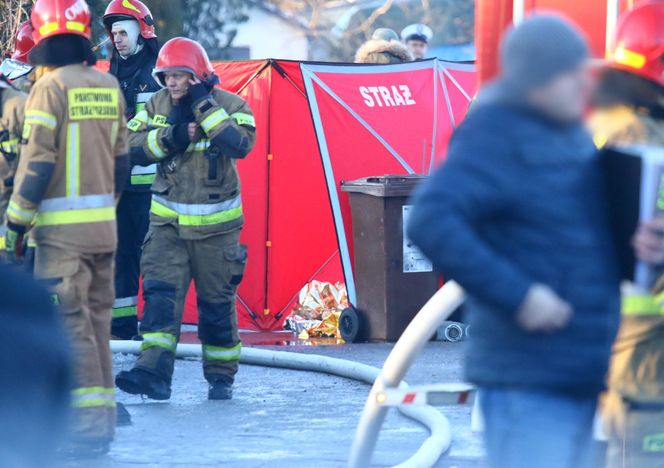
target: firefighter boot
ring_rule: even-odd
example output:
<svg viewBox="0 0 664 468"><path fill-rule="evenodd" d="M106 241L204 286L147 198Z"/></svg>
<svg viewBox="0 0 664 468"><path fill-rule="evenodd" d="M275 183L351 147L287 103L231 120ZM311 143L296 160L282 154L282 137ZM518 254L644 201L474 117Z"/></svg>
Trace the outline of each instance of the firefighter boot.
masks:
<svg viewBox="0 0 664 468"><path fill-rule="evenodd" d="M121 427L128 426L132 425L131 415L123 404L117 401L116 406L116 424Z"/></svg>
<svg viewBox="0 0 664 468"><path fill-rule="evenodd" d="M217 379L217 380L210 382L209 386L208 397L209 400L228 400L232 399L232 381L221 378Z"/></svg>
<svg viewBox="0 0 664 468"><path fill-rule="evenodd" d="M129 371L122 371L117 375L115 380L116 386L126 393L140 395L144 395L151 399L158 400L168 400L171 395L171 389L169 383L155 374L145 370L137 368L134 368Z"/></svg>

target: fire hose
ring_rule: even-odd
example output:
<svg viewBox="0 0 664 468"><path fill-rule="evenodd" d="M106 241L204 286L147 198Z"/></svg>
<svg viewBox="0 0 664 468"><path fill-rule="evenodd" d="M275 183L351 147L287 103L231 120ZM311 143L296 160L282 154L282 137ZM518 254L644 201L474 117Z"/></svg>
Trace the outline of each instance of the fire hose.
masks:
<svg viewBox="0 0 664 468"><path fill-rule="evenodd" d="M250 348L242 348L240 362L245 364L315 372L329 374L362 382L373 385L358 428L351 452L350 466L355 467L369 466L375 443L387 410L378 406L375 397L376 392L384 388L407 387L402 378L415 357L424 346L439 323L443 322L463 300L463 291L456 283L449 282L429 300L408 327L386 360L383 369L348 360L318 355ZM427 427L430 432L429 436L414 455L398 466L403 467L432 467L441 455L448 449L451 441L450 423L445 416L431 406L403 406L398 408L403 415ZM139 354L141 343L137 341L119 341L111 340L111 349L113 353ZM189 344L178 344L175 356L182 358L202 358L201 345Z"/></svg>

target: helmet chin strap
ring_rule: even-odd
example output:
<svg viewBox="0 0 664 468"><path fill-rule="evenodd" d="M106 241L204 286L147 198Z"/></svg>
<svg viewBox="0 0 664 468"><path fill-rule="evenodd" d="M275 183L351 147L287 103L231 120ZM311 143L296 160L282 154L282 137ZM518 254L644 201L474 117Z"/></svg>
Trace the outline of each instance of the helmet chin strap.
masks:
<svg viewBox="0 0 664 468"><path fill-rule="evenodd" d="M126 59L140 51L144 44L139 40L140 36L140 27L138 21L131 19L115 21L112 25L111 32L118 32L122 31L126 32L129 44L129 53L126 55L119 54L124 59Z"/></svg>

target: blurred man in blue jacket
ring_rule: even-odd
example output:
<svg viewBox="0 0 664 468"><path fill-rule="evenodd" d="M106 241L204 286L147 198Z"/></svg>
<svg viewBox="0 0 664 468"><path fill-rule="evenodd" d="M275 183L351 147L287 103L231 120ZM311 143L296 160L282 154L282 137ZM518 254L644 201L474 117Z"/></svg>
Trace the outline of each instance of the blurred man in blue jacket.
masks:
<svg viewBox="0 0 664 468"><path fill-rule="evenodd" d="M619 276L607 222L601 170L593 143L582 122L592 82L587 68L588 46L574 27L556 16L532 16L506 34L501 47L501 76L484 90L450 144L448 161L417 194L408 234L446 277L458 281L468 292L467 315L473 331L466 360L466 378L479 386L485 422L489 465L493 468L580 468L592 465L592 428L598 394L603 389L611 347L619 322Z"/></svg>

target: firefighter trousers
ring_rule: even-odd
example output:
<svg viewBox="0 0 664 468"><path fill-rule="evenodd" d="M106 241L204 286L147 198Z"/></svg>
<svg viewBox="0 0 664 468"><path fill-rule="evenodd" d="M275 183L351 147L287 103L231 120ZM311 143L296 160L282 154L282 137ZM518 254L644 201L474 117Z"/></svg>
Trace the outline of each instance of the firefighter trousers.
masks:
<svg viewBox="0 0 664 468"><path fill-rule="evenodd" d="M138 330L137 313L137 299L139 288L140 262L142 247L149 225L149 215L151 199L150 191L139 192L125 191L122 196L117 207L118 248L116 253L115 278L115 285L116 297L113 306L113 315L111 333L114 337L122 339L130 339L136 335Z"/></svg>
<svg viewBox="0 0 664 468"><path fill-rule="evenodd" d="M237 318L235 302L237 290L244 273L247 257L246 246L239 244L240 230L196 240L181 239L174 225L157 225L153 223L146 237L141 263L143 278L144 309L140 327L143 338L142 351L135 367L151 372L170 383L174 365L174 354L179 338L185 298L192 278L196 288L199 317L198 335L203 347L203 369L205 377L210 383L221 380L231 384L237 371L241 346L237 325Z"/></svg>
<svg viewBox="0 0 664 468"><path fill-rule="evenodd" d="M112 363L109 340L110 336L111 307L114 299L113 270L113 253L83 254L48 245L41 245L36 248L35 263L35 275L49 287L62 314L73 352L74 382L71 401L74 411L73 438L83 441L109 441L114 437L116 418L116 409Z"/></svg>

